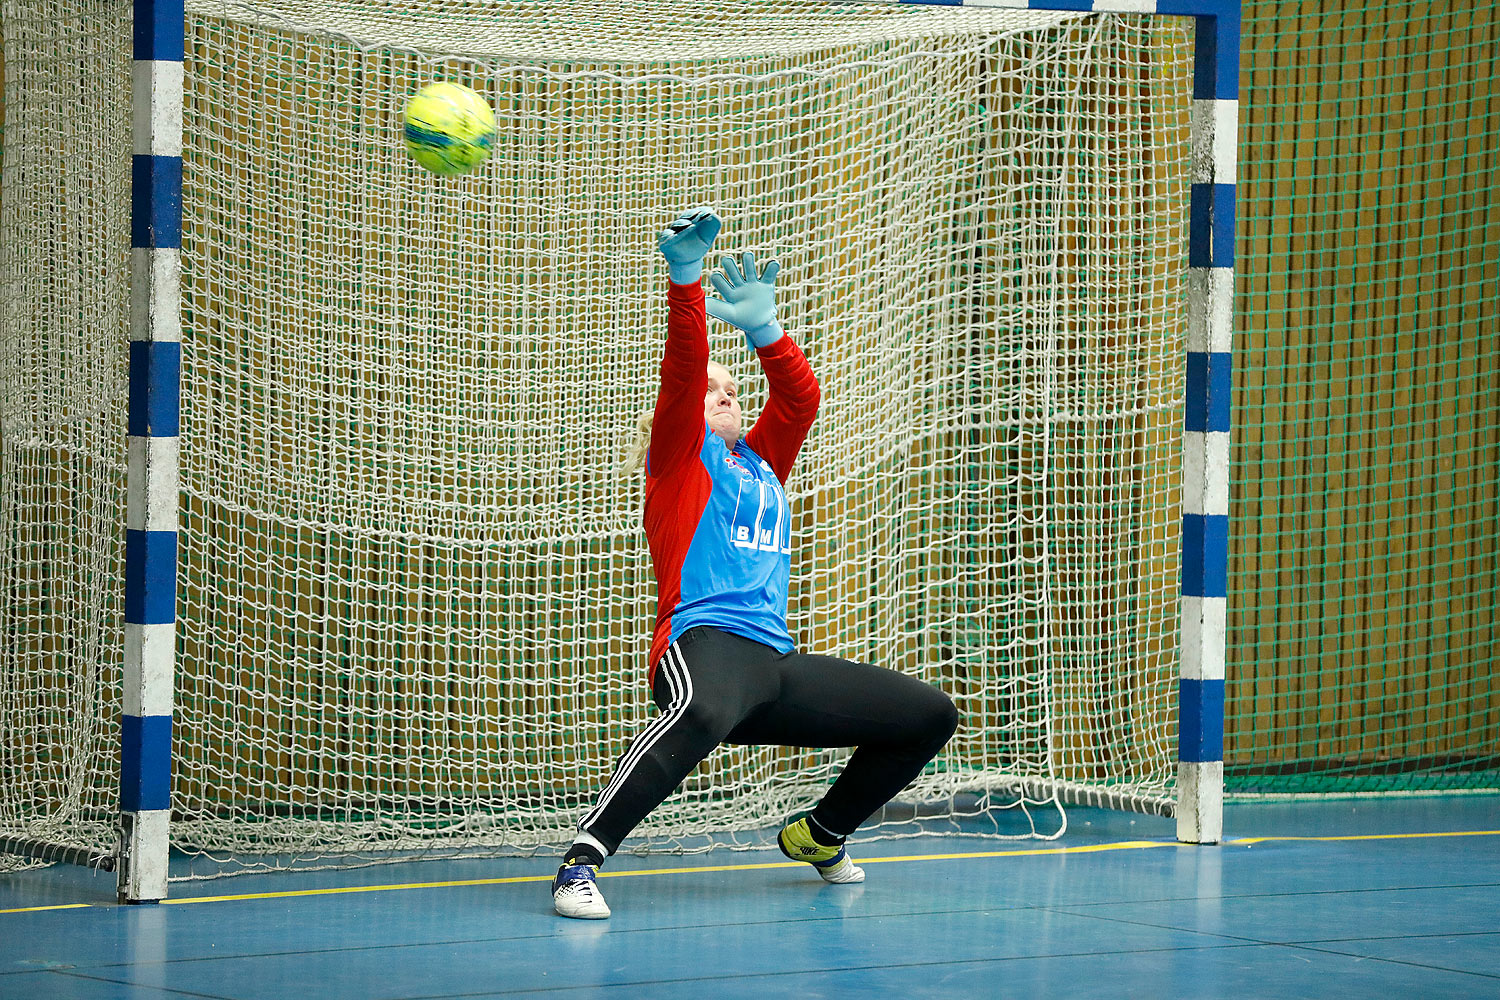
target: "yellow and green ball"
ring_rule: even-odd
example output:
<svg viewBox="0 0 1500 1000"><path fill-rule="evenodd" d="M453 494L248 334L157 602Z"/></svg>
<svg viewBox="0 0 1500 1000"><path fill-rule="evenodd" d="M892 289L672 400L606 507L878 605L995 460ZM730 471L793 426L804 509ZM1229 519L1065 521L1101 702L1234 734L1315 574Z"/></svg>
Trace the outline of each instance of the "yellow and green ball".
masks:
<svg viewBox="0 0 1500 1000"><path fill-rule="evenodd" d="M405 141L408 151L420 165L437 174L451 176L470 172L490 155L495 138L495 117L492 108L479 94L465 86L448 82L437 82L425 86L409 100L403 116Z"/></svg>

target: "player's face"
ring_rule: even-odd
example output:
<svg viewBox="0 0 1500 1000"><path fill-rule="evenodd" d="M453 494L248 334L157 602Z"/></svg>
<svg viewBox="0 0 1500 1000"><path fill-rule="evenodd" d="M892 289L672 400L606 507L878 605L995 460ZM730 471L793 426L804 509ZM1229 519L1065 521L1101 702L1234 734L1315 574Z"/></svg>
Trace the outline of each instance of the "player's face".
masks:
<svg viewBox="0 0 1500 1000"><path fill-rule="evenodd" d="M738 386L729 371L721 365L710 363L707 370L707 387L704 404L705 419L709 427L725 441L726 445L732 448L739 438L742 419L742 411L738 396Z"/></svg>

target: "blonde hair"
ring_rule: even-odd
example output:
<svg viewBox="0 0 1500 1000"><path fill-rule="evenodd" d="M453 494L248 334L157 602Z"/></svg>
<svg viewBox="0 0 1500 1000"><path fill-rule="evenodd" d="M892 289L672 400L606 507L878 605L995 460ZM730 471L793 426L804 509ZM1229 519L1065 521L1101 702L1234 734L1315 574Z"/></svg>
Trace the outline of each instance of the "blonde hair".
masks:
<svg viewBox="0 0 1500 1000"><path fill-rule="evenodd" d="M635 433L620 470L623 475L630 476L644 469L654 417L654 409L646 409L638 415L635 425Z"/></svg>

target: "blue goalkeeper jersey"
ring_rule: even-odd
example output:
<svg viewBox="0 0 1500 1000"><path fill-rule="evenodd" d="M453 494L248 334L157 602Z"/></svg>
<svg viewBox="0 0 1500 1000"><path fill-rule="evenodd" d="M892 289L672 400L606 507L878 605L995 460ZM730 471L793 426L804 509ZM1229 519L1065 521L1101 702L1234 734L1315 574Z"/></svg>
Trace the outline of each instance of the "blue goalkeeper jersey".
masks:
<svg viewBox="0 0 1500 1000"><path fill-rule="evenodd" d="M791 517L786 495L772 468L742 440L731 451L717 434L706 432L699 457L711 485L680 571L680 590L668 638L669 643L694 626L709 625L739 634L787 653L794 647L786 623L791 545Z"/></svg>

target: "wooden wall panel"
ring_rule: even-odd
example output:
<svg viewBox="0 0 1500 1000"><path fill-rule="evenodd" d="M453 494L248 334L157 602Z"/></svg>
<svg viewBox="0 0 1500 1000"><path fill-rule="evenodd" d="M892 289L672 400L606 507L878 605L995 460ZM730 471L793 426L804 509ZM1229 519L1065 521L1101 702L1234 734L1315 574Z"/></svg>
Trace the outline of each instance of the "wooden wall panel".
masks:
<svg viewBox="0 0 1500 1000"><path fill-rule="evenodd" d="M1238 336L1227 758L1230 785L1257 786L1264 771L1343 771L1350 788L1364 772L1494 769L1500 734L1500 694L1493 683L1500 427L1496 209L1500 105L1491 92L1496 76L1497 19L1491 7L1451 14L1437 4L1402 2L1328 11L1321 4L1248 3L1242 76Z"/></svg>

